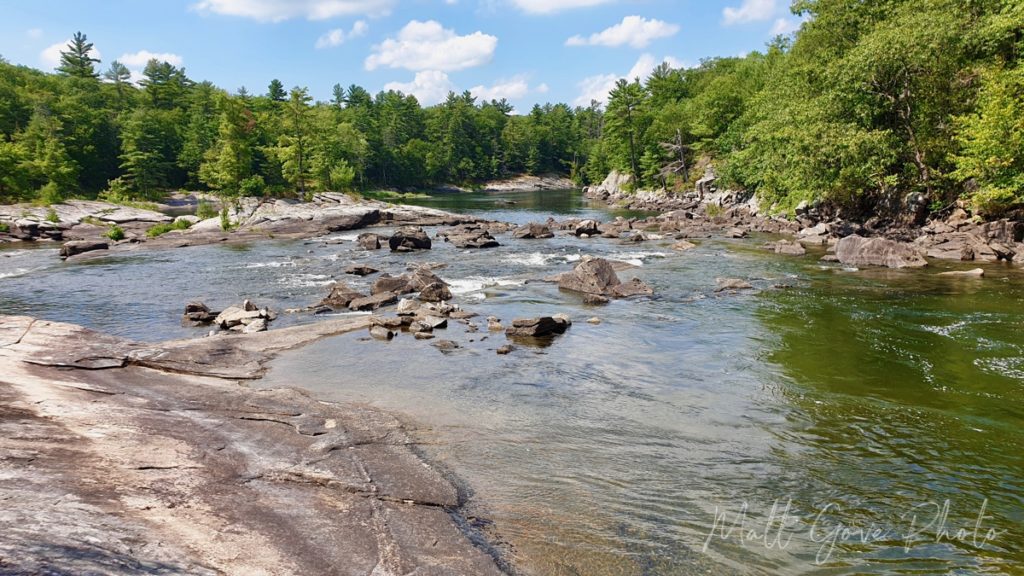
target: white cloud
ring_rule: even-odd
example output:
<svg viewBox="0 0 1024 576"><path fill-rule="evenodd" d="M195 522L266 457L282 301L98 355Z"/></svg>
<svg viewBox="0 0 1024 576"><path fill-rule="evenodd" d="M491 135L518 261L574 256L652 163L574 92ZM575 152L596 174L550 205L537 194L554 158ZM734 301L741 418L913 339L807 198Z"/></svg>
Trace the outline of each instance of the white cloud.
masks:
<svg viewBox="0 0 1024 576"><path fill-rule="evenodd" d="M508 79L501 79L491 86L487 87L481 85L471 88L470 92L479 99L485 101L506 99L509 100L517 100L526 96L531 93L543 94L548 92L549 88L546 83L539 85L531 89L525 75L518 75Z"/></svg>
<svg viewBox="0 0 1024 576"><path fill-rule="evenodd" d="M43 34L43 30L40 28L32 28L26 31L26 36L32 39L37 39L41 38Z"/></svg>
<svg viewBox="0 0 1024 576"><path fill-rule="evenodd" d="M591 7L611 2L615 0L511 0L512 4L525 12L533 14L549 14L569 9Z"/></svg>
<svg viewBox="0 0 1024 576"><path fill-rule="evenodd" d="M498 38L478 31L464 36L458 36L453 30L443 28L441 24L435 21L423 22L412 20L401 30L396 38L389 38L379 45L374 46L374 52L365 61L365 68L372 71L379 67L402 68L415 71L455 71L482 65L488 63L492 58L498 42Z"/></svg>
<svg viewBox="0 0 1024 576"><path fill-rule="evenodd" d="M680 26L655 19L649 20L639 16L626 16L622 21L600 32L592 34L588 37L576 35L566 41L566 46L605 46L614 47L627 44L634 48L643 48L647 46L654 40L675 35L679 30Z"/></svg>
<svg viewBox="0 0 1024 576"><path fill-rule="evenodd" d="M659 64L665 61L674 68L680 68L685 66L683 62L671 56L667 56L659 60L649 53L642 54L626 75L619 75L614 73L591 76L586 78L579 83L580 94L574 101L574 105L581 106L589 106L591 102L595 100L603 104L607 103L608 94L615 86L619 79L624 78L631 82L638 78L642 83Z"/></svg>
<svg viewBox="0 0 1024 576"><path fill-rule="evenodd" d="M739 8L729 7L723 9L723 22L726 26L744 23L759 21L765 21L771 19L777 12L776 0L744 0Z"/></svg>
<svg viewBox="0 0 1024 576"><path fill-rule="evenodd" d="M147 50L142 50L137 52L122 54L117 60L126 66L131 69L143 69L149 61L154 59L158 61L165 62L177 67L182 66L184 62L183 58L179 55L171 53L154 53Z"/></svg>
<svg viewBox="0 0 1024 576"><path fill-rule="evenodd" d="M317 49L321 49L338 46L349 40L365 35L368 29L367 22L360 20L354 23L351 29L347 32L341 28L331 30L319 37L315 45Z"/></svg>
<svg viewBox="0 0 1024 576"><path fill-rule="evenodd" d="M305 18L309 20L324 20L336 17L357 15L376 16L389 14L397 0L201 0L192 7L202 12L214 13L222 15L244 17L266 22L278 22L295 18Z"/></svg>
<svg viewBox="0 0 1024 576"><path fill-rule="evenodd" d="M60 66L61 56L61 51L67 51L67 47L71 42L70 38L62 42L59 42L49 46L40 52L40 60L46 68L55 69ZM102 59L102 55L98 48L93 47L90 56L96 59Z"/></svg>
<svg viewBox="0 0 1024 576"><path fill-rule="evenodd" d="M447 74L441 71L433 70L425 70L417 73L412 81L407 83L395 82L388 83L384 86L384 90L392 90L414 95L419 100L421 104L427 106L439 103L447 97L448 93L456 90L455 86L450 80Z"/></svg>
<svg viewBox="0 0 1024 576"><path fill-rule="evenodd" d="M799 21L796 21L785 18L778 18L774 23L770 33L772 36L783 35L787 35L799 29L801 25Z"/></svg>

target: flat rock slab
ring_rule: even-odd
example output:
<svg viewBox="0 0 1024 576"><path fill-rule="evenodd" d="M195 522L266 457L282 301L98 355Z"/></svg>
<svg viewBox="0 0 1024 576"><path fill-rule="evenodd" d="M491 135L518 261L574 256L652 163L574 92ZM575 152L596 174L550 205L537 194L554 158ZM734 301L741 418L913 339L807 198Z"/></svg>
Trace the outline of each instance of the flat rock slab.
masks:
<svg viewBox="0 0 1024 576"><path fill-rule="evenodd" d="M210 346L223 350L231 362L246 357L258 364L272 353L330 334L366 325L365 318L262 333L152 345L122 340L76 326L21 317L0 316L0 525L5 527L0 543L0 574L127 574L501 574L491 556L474 546L449 515L460 503L455 487L412 451L407 433L394 417L368 407L321 402L296 389L253 390L228 379L196 375L193 366L216 366ZM88 359L103 359L101 368ZM228 369L205 369L210 374Z"/></svg>

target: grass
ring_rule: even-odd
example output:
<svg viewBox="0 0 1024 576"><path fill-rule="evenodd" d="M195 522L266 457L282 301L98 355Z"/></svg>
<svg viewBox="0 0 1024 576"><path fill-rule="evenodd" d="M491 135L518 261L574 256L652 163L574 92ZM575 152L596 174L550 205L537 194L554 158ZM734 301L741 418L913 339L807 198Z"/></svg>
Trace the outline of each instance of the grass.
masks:
<svg viewBox="0 0 1024 576"><path fill-rule="evenodd" d="M724 211L722 207L716 204L707 204L705 210L707 218L714 218L722 215Z"/></svg>
<svg viewBox="0 0 1024 576"><path fill-rule="evenodd" d="M116 242L125 239L125 232L119 225L114 225L106 232L105 236L111 240Z"/></svg>
<svg viewBox="0 0 1024 576"><path fill-rule="evenodd" d="M178 221L157 224L153 226L146 231L146 235L151 238L157 237L173 230L184 230L190 228L190 223L184 220L176 220Z"/></svg>
<svg viewBox="0 0 1024 576"><path fill-rule="evenodd" d="M218 210L209 202L205 200L199 200L195 215L202 220L213 218L218 216Z"/></svg>

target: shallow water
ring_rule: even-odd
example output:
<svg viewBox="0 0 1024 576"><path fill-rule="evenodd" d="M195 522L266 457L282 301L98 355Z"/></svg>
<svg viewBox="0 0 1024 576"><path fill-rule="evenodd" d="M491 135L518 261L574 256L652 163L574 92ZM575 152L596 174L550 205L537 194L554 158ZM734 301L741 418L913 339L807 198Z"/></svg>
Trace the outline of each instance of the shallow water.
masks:
<svg viewBox="0 0 1024 576"><path fill-rule="evenodd" d="M560 237L550 240L515 241L503 235L501 248L481 252L461 251L441 242L428 253L405 255L356 251L350 243L266 242L243 248L212 246L62 265L50 252L0 252L0 310L65 319L142 340L197 334L176 324L183 302L196 296L220 307L246 297L281 308L304 306L318 300L333 277L361 286L371 282L342 276L349 262L366 263L395 274L416 261L448 264L437 273L452 283L460 304L481 314L478 334L457 323L439 335L463 346L449 355L404 335L386 344L355 333L326 340L280 357L261 386L299 385L329 399L363 402L402 413L416 425L425 455L456 473L470 494L470 512L495 521L489 532L524 574L929 574L1020 573L1024 560L1024 335L1024 275L1020 268L990 266L983 280L938 278L935 271L849 270L819 263L816 256L788 258L761 252L758 241L705 241L689 253L674 253L667 239L635 245ZM611 257L640 265L620 276L637 276L656 288L657 296L594 308L538 279L569 269L583 253ZM549 214L610 217L569 192L536 194L458 195L417 202L519 222L545 219ZM486 316L513 317L569 312L576 324L545 348L521 346L509 357L494 354L506 337L486 332ZM760 290L738 295L714 294L715 277L747 278ZM277 325L314 320L306 315L284 315Z"/></svg>

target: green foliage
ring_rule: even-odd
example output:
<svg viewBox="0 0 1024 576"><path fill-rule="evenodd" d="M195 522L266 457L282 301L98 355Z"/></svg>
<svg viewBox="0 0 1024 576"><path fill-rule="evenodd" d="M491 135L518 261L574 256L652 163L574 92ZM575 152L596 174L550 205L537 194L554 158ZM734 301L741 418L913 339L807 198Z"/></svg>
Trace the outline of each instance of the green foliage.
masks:
<svg viewBox="0 0 1024 576"><path fill-rule="evenodd" d="M0 221L0 233L6 233L10 232L10 225L8 222L4 222Z"/></svg>
<svg viewBox="0 0 1024 576"><path fill-rule="evenodd" d="M243 196L262 196L266 191L266 184L262 176L258 175L253 175L241 181L239 188L240 194Z"/></svg>
<svg viewBox="0 0 1024 576"><path fill-rule="evenodd" d="M58 69L61 73L80 78L96 78L97 74L93 65L101 61L90 56L93 49L93 44L88 42L86 35L77 31L67 46L67 51L60 51L60 64Z"/></svg>
<svg viewBox="0 0 1024 576"><path fill-rule="evenodd" d="M125 232L121 227L117 225L112 225L109 229L105 234L107 238L115 242L123 240L125 237Z"/></svg>
<svg viewBox="0 0 1024 576"><path fill-rule="evenodd" d="M59 223L60 219L57 213L53 208L48 208L46 215L45 220L52 223Z"/></svg>
<svg viewBox="0 0 1024 576"><path fill-rule="evenodd" d="M184 230L190 228L190 223L184 220L177 220L173 222L163 223L157 224L147 229L146 234L148 237L153 238L157 237L173 230Z"/></svg>
<svg viewBox="0 0 1024 576"><path fill-rule="evenodd" d="M204 220L218 216L218 211L213 207L211 203L205 200L199 200L195 215L202 220Z"/></svg>
<svg viewBox="0 0 1024 576"><path fill-rule="evenodd" d="M230 218L228 207L225 204L221 209L219 217L220 217L220 226L223 231L229 231L233 229L234 225Z"/></svg>

